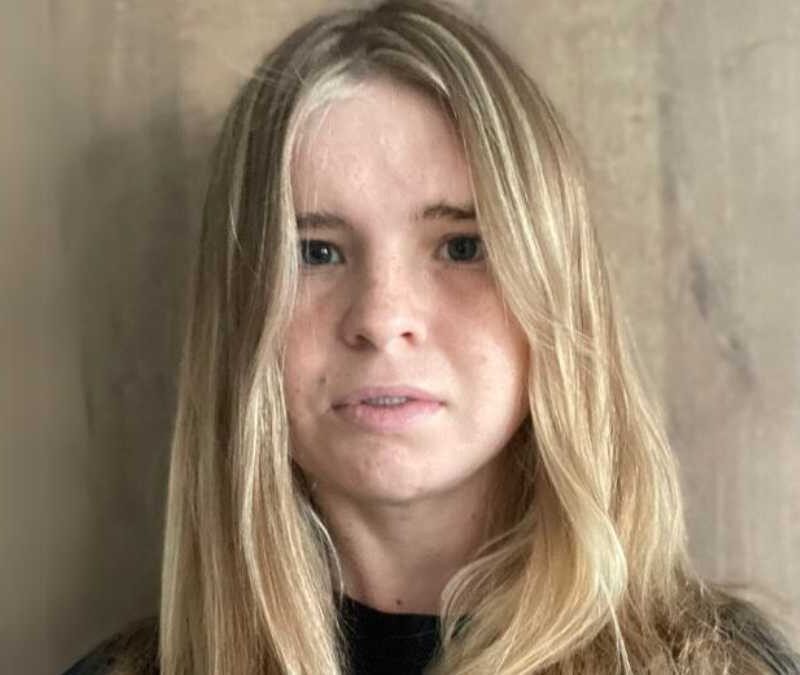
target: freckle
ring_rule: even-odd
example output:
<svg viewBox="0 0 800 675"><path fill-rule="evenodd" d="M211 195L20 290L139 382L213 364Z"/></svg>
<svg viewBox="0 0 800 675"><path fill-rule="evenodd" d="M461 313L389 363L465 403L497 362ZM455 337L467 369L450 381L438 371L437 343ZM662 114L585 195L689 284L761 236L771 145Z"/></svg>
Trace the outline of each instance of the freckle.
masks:
<svg viewBox="0 0 800 675"><path fill-rule="evenodd" d="M401 599L396 599L396 604L398 607L403 605L401 604L403 604Z"/></svg>

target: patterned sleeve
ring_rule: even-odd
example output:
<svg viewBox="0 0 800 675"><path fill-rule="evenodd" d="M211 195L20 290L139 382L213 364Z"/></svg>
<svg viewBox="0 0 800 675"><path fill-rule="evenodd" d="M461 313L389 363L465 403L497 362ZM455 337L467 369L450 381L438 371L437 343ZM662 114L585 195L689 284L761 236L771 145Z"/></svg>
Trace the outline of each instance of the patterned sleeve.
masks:
<svg viewBox="0 0 800 675"><path fill-rule="evenodd" d="M158 675L158 625L155 616L128 624L126 628L101 643L66 670L62 675L110 675L116 666L124 666L126 670L149 675Z"/></svg>
<svg viewBox="0 0 800 675"><path fill-rule="evenodd" d="M86 655L66 670L62 675L106 675L111 672L111 669L115 662L114 658L108 654L106 650L102 648L97 648Z"/></svg>
<svg viewBox="0 0 800 675"><path fill-rule="evenodd" d="M774 675L800 675L800 656L790 644L785 635L765 617L763 613L751 603L741 599L737 599L728 605L723 614L729 634L740 641L746 648L766 665Z"/></svg>

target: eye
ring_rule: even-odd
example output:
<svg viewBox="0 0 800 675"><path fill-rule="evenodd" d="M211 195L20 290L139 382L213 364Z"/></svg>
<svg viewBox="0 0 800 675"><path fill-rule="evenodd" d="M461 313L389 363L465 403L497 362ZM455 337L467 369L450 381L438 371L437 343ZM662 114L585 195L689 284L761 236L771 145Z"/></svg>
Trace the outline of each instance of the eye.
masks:
<svg viewBox="0 0 800 675"><path fill-rule="evenodd" d="M447 240L444 244L452 262L468 264L473 263L480 262L485 259L485 254L481 237L469 235L455 235Z"/></svg>
<svg viewBox="0 0 800 675"><path fill-rule="evenodd" d="M485 260L485 253L481 237L472 235L455 235L446 240L439 249L444 248L451 263L474 264ZM321 240L304 239L299 241L301 257L303 264L310 267L318 267L333 264L342 264L343 259L336 244Z"/></svg>
<svg viewBox="0 0 800 675"><path fill-rule="evenodd" d="M341 261L341 257L338 253L338 248L333 244L329 242L318 240L304 239L300 241L300 251L303 264L310 266L318 266L332 263L330 258L333 254L334 259L337 255ZM341 264L340 262L334 264Z"/></svg>

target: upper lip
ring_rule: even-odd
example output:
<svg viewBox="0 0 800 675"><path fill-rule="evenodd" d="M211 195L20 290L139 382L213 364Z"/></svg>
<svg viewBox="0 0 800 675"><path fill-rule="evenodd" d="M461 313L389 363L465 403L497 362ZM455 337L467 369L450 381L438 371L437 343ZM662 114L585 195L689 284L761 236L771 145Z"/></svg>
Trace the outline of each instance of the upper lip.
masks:
<svg viewBox="0 0 800 675"><path fill-rule="evenodd" d="M365 399L383 396L401 396L416 400L438 402L442 402L439 398L431 393L420 388L406 385L398 385L396 386L372 386L358 389L351 392L338 400L334 403L334 407L339 407L347 405L354 405L362 403Z"/></svg>

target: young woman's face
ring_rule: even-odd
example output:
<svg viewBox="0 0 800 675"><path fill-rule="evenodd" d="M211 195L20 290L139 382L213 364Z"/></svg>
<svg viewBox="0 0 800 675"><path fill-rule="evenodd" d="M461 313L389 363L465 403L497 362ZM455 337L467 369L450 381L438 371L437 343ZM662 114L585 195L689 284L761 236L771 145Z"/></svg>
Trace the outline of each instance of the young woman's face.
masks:
<svg viewBox="0 0 800 675"><path fill-rule="evenodd" d="M292 182L301 241L301 286L289 333L285 366L285 385L294 459L317 488L354 499L399 504L469 488L488 475L495 459L529 412L525 386L529 348L520 327L504 308L490 275L473 210L473 199L463 149L448 120L431 100L414 90L383 79L375 79L311 117L295 154ZM388 409L361 403L360 388L400 386L422 389L435 403L412 402Z"/></svg>

